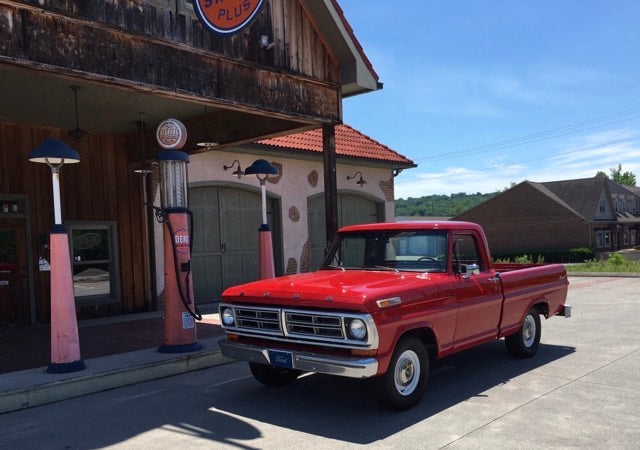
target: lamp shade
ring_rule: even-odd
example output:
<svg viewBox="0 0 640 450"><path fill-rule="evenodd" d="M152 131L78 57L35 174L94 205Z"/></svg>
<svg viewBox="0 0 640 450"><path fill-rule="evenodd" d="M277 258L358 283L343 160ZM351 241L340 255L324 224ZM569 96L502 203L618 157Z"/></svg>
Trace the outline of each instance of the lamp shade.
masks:
<svg viewBox="0 0 640 450"><path fill-rule="evenodd" d="M156 155L156 161L182 161L187 163L189 162L189 158L188 154L182 151L178 150L161 150Z"/></svg>
<svg viewBox="0 0 640 450"><path fill-rule="evenodd" d="M253 175L251 174L260 175L277 175L279 170L275 167L266 160L264 159L258 159L251 164L245 171L245 175Z"/></svg>
<svg viewBox="0 0 640 450"><path fill-rule="evenodd" d="M41 144L34 148L29 153L29 162L46 163L53 165L76 163L80 163L80 158L79 154L76 150L72 149L65 143L59 139L55 138L46 138Z"/></svg>

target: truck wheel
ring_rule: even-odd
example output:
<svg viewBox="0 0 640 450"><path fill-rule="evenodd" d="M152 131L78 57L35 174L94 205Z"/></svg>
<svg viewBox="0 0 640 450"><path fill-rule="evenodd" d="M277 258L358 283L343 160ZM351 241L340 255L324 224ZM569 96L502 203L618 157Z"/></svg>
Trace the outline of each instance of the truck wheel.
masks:
<svg viewBox="0 0 640 450"><path fill-rule="evenodd" d="M541 323L538 310L532 308L528 311L518 332L505 337L505 342L507 350L513 355L519 358L528 358L533 356L538 350L541 334Z"/></svg>
<svg viewBox="0 0 640 450"><path fill-rule="evenodd" d="M297 379L301 372L299 370L289 369L263 364L249 362L249 366L252 374L256 380L267 386L278 387L289 385Z"/></svg>
<svg viewBox="0 0 640 450"><path fill-rule="evenodd" d="M395 349L386 373L370 380L374 398L383 406L395 410L405 410L417 405L425 391L429 369L429 357L423 343L417 338L410 337L400 340Z"/></svg>

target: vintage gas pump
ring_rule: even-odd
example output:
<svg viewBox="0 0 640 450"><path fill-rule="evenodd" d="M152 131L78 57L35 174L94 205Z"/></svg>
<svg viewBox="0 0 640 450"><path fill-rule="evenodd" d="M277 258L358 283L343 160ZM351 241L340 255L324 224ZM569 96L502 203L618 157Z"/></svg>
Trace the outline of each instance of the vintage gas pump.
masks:
<svg viewBox="0 0 640 450"><path fill-rule="evenodd" d="M157 351L165 353L178 353L198 350L203 347L197 340L196 325L195 321L202 318L195 305L191 276L191 259L190 261L192 231L190 227L192 212L187 206L187 180L186 165L189 161L188 155L180 150L186 142L187 133L183 124L175 119L167 119L158 126L156 133L157 140L163 149L155 157L160 166L161 208L157 214L158 218L164 225L164 343Z"/></svg>

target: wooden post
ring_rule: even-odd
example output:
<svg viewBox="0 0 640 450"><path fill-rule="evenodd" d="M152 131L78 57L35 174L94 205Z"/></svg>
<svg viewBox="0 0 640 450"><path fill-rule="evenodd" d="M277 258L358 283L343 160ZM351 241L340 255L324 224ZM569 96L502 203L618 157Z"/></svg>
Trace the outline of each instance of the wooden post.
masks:
<svg viewBox="0 0 640 450"><path fill-rule="evenodd" d="M338 209L336 163L335 138L335 124L328 123L322 125L323 147L324 177L325 211L326 234L327 244L325 250L326 251L333 240L336 234L338 227Z"/></svg>

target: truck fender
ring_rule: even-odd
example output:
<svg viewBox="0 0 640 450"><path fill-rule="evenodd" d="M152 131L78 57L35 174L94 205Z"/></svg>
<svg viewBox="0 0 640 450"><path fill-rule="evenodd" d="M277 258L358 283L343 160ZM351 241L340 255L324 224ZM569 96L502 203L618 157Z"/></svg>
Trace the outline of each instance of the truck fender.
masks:
<svg viewBox="0 0 640 450"><path fill-rule="evenodd" d="M526 309L524 309L519 321L516 326L510 327L507 329L501 329L498 338L500 338L517 332L523 321L527 313L532 307L537 306L541 313L547 318L549 317L549 309L550 311L549 303L547 299L543 297L538 297L530 301Z"/></svg>
<svg viewBox="0 0 640 450"><path fill-rule="evenodd" d="M378 374L382 374L386 372L392 355L400 339L407 335L414 333L420 335L420 339L432 341L432 345L427 347L427 351L432 359L437 359L439 352L437 337L430 322L424 321L399 326L396 330L393 340L393 346L383 355L379 355L379 363ZM428 344L425 340L425 346Z"/></svg>

